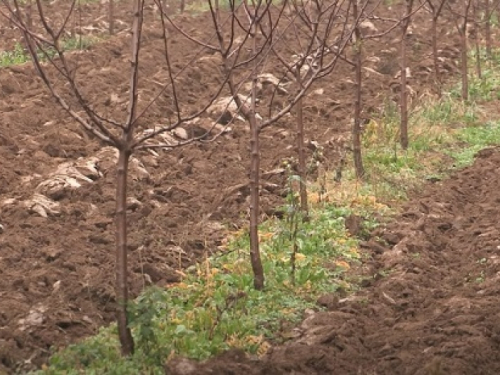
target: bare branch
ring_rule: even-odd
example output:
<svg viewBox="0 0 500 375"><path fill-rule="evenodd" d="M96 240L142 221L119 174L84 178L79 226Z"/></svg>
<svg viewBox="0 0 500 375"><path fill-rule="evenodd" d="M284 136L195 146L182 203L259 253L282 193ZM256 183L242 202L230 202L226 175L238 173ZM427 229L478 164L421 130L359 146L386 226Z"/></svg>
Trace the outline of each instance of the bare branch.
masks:
<svg viewBox="0 0 500 375"><path fill-rule="evenodd" d="M134 19L132 29L132 54L131 63L130 90L128 106L128 111L125 128L126 127L125 131L128 136L127 139L127 143L131 142L133 134L133 127L135 123L135 119L138 99L138 92L137 92L139 68L139 55L141 43L141 39L143 20L143 14L144 0L136 0L134 3Z"/></svg>

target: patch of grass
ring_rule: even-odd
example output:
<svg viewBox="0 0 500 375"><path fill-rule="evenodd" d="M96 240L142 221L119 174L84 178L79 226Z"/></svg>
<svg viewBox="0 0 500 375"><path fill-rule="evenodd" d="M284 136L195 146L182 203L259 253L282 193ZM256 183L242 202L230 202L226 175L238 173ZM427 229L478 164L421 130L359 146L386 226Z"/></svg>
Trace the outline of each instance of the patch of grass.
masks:
<svg viewBox="0 0 500 375"><path fill-rule="evenodd" d="M15 47L13 51L6 51L0 52L0 68L17 65L21 65L30 61L31 59L29 53L20 43L16 43ZM63 52L64 51L88 50L92 45L103 39L95 36L77 36L79 37L65 39L61 44ZM48 48L46 52L49 57L52 58L57 54L53 49ZM37 53L41 61L46 60L46 55L41 51Z"/></svg>
<svg viewBox="0 0 500 375"><path fill-rule="evenodd" d="M469 81L469 101L476 102L487 101L491 101L496 99L500 99L500 78L493 68L483 66L482 73L482 77L480 78L475 75L470 76ZM460 83L453 87L450 91L454 98L459 99L461 96L461 90L462 84Z"/></svg>
<svg viewBox="0 0 500 375"><path fill-rule="evenodd" d="M485 147L500 144L500 121L490 119L495 117L487 107L488 103L497 99L497 93L500 88L500 74L498 68L500 61L494 60L489 69L484 69L482 80L471 74L470 81L470 100L465 102L460 99L460 85L455 85L438 100L431 98L424 99L411 111L409 127L410 147L406 150L402 150L399 144L399 118L398 109L393 102L388 103L379 119L373 120L367 125L363 135L365 168L368 172L367 180L374 195L378 197L385 197L384 201L407 199L408 192L422 185L425 179L440 179L455 168L461 168L471 164L476 153Z"/></svg>
<svg viewBox="0 0 500 375"><path fill-rule="evenodd" d="M103 39L103 37L94 36L90 35L83 35L66 39L63 44L63 51L86 50L92 46Z"/></svg>
<svg viewBox="0 0 500 375"><path fill-rule="evenodd" d="M211 9L208 1L201 1L197 0L199 1L194 1L186 4L186 12L190 12L196 14L207 12ZM220 0L219 5L220 9L229 9L232 2L228 0ZM282 0L272 0L273 5L277 6L283 3ZM234 0L234 6L237 7L242 3L242 0ZM215 2L212 2L213 7L214 6Z"/></svg>
<svg viewBox="0 0 500 375"><path fill-rule="evenodd" d="M481 78L477 76L476 67L476 51L472 50L469 54L469 102L486 102L500 99L500 76L498 73L498 68L500 65L500 51L496 50L492 51L492 61L488 61L485 48L480 48L479 52L481 65ZM453 97L457 99L461 98L461 90L462 84L459 82L451 88L450 92Z"/></svg>
<svg viewBox="0 0 500 375"><path fill-rule="evenodd" d="M494 122L488 122L481 126L464 128L456 134L457 140L459 140L463 146L461 147L457 146L448 151L448 154L455 159L454 167L461 168L470 165L474 159L474 155L479 151L489 146L500 145L500 121L496 121Z"/></svg>
<svg viewBox="0 0 500 375"><path fill-rule="evenodd" d="M196 14L198 13L202 13L206 12L210 10L210 6L208 1L194 1L186 5L186 10L187 12L191 12ZM219 7L222 9L228 9L230 8L230 4L229 0L223 0L219 1ZM236 0L235 2L235 6L238 6L241 2L241 0ZM214 5L214 2L212 2L212 5Z"/></svg>
<svg viewBox="0 0 500 375"><path fill-rule="evenodd" d="M452 136L453 128L472 121L467 114L467 109L449 97L445 97L439 102L427 100L412 112L409 127L410 147L406 150L402 150L399 143L399 116L395 107L392 103L386 105L385 111L380 118L373 120L366 126L363 137L365 167L367 172L367 179L375 196L384 197L386 201L397 201L406 199L408 192L421 182L423 176L433 175L441 173L439 167L442 163L442 156L439 151L453 142Z"/></svg>
<svg viewBox="0 0 500 375"><path fill-rule="evenodd" d="M16 65L20 65L26 63L29 59L29 58L21 44L17 43L15 46L14 50L10 51L4 51L0 52L0 67L6 67Z"/></svg>

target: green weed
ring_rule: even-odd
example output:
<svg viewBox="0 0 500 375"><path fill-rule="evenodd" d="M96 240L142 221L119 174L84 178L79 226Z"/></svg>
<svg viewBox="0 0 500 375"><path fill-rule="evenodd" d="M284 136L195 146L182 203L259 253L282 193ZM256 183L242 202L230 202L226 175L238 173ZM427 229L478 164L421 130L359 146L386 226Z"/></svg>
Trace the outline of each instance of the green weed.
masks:
<svg viewBox="0 0 500 375"><path fill-rule="evenodd" d="M29 59L21 44L17 43L15 46L14 50L10 51L6 51L0 52L0 67L6 67L14 65L20 65L26 63Z"/></svg>
<svg viewBox="0 0 500 375"><path fill-rule="evenodd" d="M16 43L15 47L13 51L6 51L0 52L0 68L17 65L21 65L30 61L31 59L28 51L20 43ZM86 50L103 38L101 38L94 36L77 36L79 37L69 38L62 41L61 46L63 51ZM56 53L54 49L48 48L44 51L38 51L38 58L42 61L46 60L47 56L51 58L55 57Z"/></svg>
<svg viewBox="0 0 500 375"><path fill-rule="evenodd" d="M457 168L461 168L469 165L473 162L475 154L479 151L489 146L500 145L500 121L488 122L481 126L464 128L457 132L456 137L459 142L456 146L446 152L455 159L454 166Z"/></svg>

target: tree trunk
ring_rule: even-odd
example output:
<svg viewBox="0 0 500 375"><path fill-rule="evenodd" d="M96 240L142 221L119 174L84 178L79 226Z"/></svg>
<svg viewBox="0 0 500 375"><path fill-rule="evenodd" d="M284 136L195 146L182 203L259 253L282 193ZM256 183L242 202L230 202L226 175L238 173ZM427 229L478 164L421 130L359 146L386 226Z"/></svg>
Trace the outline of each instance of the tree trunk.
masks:
<svg viewBox="0 0 500 375"><path fill-rule="evenodd" d="M485 32L486 48L486 52L488 60L491 61L492 57L492 46L491 25L491 18L492 14L491 13L490 0L485 0Z"/></svg>
<svg viewBox="0 0 500 375"><path fill-rule="evenodd" d="M122 355L126 356L134 353L134 342L128 324L127 310L128 296L127 267L127 221L126 212L127 182L128 168L130 153L128 150L120 149L117 167L116 214L115 220L116 222L116 282L115 291L118 305L116 315Z"/></svg>
<svg viewBox="0 0 500 375"><path fill-rule="evenodd" d="M407 96L407 81L406 70L407 66L406 57L406 41L407 31L410 21L410 15L412 10L413 0L408 0L407 7L406 18L403 23L402 28L401 51L401 81L400 104L400 114L401 118L400 127L400 140L402 148L405 150L409 147L408 127L408 119Z"/></svg>
<svg viewBox="0 0 500 375"><path fill-rule="evenodd" d="M461 61L462 95L462 100L468 100L468 72L467 51L466 28L466 21L461 28L460 36L461 48Z"/></svg>
<svg viewBox="0 0 500 375"><path fill-rule="evenodd" d="M355 108L354 121L352 130L353 142L353 152L355 168L357 178L363 178L365 174L363 163L362 154L361 131L361 109L362 105L361 101L362 79L362 62L361 51L356 52L356 91ZM362 48L359 45L358 48Z"/></svg>
<svg viewBox="0 0 500 375"><path fill-rule="evenodd" d="M438 44L437 31L437 17L433 15L431 30L432 34L432 42L433 60L435 76L436 83L438 87L438 92L440 97L442 92L441 83L441 79L439 66L438 53L438 49L437 42Z"/></svg>
<svg viewBox="0 0 500 375"><path fill-rule="evenodd" d="M250 176L250 252L251 264L254 275L254 289L259 290L264 290L264 273L261 258L258 228L260 212L260 190L259 186L260 182L260 125L257 120L256 115L257 89L258 77L257 79L258 64L257 59L254 62L251 98L251 107L246 116L250 126L251 137L250 142L251 157ZM252 22L250 33L253 39L253 52L256 56L258 48L256 33L259 29L257 24ZM257 13L254 17L257 18ZM216 4L218 7L218 0Z"/></svg>
<svg viewBox="0 0 500 375"><path fill-rule="evenodd" d="M477 76L480 80L482 77L481 61L480 50L479 31L480 29L479 24L480 24L477 18L477 4L473 3L473 11L474 33L474 37L476 56L476 70Z"/></svg>
<svg viewBox="0 0 500 375"><path fill-rule="evenodd" d="M473 0L464 0L463 7L463 23L458 27L460 36L461 48L461 64L462 86L462 99L467 101L469 97L468 92L468 72L467 49L467 29L469 9Z"/></svg>
<svg viewBox="0 0 500 375"><path fill-rule="evenodd" d="M304 143L304 134L303 111L303 102L301 98L296 104L297 135L298 161L298 172L300 180L299 183L300 205L301 211L305 220L308 216L308 206L306 178L306 159ZM301 86L299 80L299 91Z"/></svg>
<svg viewBox="0 0 500 375"><path fill-rule="evenodd" d="M255 112L253 108L250 112L250 116L249 120L251 131L251 138L250 142L251 152L250 181L250 255L252 268L254 275L254 288L261 291L264 287L264 274L260 254L260 249L258 229L260 209L259 189L260 175L260 155L259 130Z"/></svg>
<svg viewBox="0 0 500 375"><path fill-rule="evenodd" d="M361 129L362 89L362 42L363 44L361 33L358 26L356 26L354 32L356 40L354 45L355 51L356 90L355 97L354 120L352 129L353 155L356 174L357 178L362 178L365 174L362 157ZM354 23L358 18L357 0L352 0Z"/></svg>

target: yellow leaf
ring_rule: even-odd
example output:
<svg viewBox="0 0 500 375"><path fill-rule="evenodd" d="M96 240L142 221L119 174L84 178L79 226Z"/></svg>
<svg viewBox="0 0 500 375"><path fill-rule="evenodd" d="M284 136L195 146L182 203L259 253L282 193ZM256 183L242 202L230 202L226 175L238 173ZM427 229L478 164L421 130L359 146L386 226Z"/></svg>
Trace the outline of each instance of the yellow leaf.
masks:
<svg viewBox="0 0 500 375"><path fill-rule="evenodd" d="M300 253L296 253L295 256L296 260L300 261L305 259L307 257L304 254Z"/></svg>
<svg viewBox="0 0 500 375"><path fill-rule="evenodd" d="M312 203L318 203L319 201L319 194L316 192L312 192L308 194L308 200Z"/></svg>
<svg viewBox="0 0 500 375"><path fill-rule="evenodd" d="M310 280L307 280L305 284L304 285L304 289L307 291L311 290L312 285Z"/></svg>
<svg viewBox="0 0 500 375"><path fill-rule="evenodd" d="M270 232L266 233L262 233L260 234L260 238L266 240L271 239L273 237L274 233Z"/></svg>
<svg viewBox="0 0 500 375"><path fill-rule="evenodd" d="M230 335L226 340L226 343L231 347L236 347L240 346L240 341L237 336L238 335L232 334L234 335Z"/></svg>
<svg viewBox="0 0 500 375"><path fill-rule="evenodd" d="M174 350L172 349L170 353L167 358L166 362L168 362L172 360L175 356L176 354Z"/></svg>
<svg viewBox="0 0 500 375"><path fill-rule="evenodd" d="M357 256L359 255L358 250L356 247L352 247L349 249L349 253L352 255Z"/></svg>
<svg viewBox="0 0 500 375"><path fill-rule="evenodd" d="M262 342L257 351L257 355L260 356L262 356L266 354L269 350L271 346L268 342L264 341L265 342Z"/></svg>
<svg viewBox="0 0 500 375"><path fill-rule="evenodd" d="M186 273L185 273L180 270L175 270L176 273L183 277L186 277L187 276Z"/></svg>
<svg viewBox="0 0 500 375"><path fill-rule="evenodd" d="M344 269L349 269L350 267L348 263L344 261L337 261L336 264L338 267L346 268Z"/></svg>
<svg viewBox="0 0 500 375"><path fill-rule="evenodd" d="M259 344L263 342L263 336L261 335L257 336L253 335L248 335L250 336L247 336L245 341L246 341L251 344Z"/></svg>

